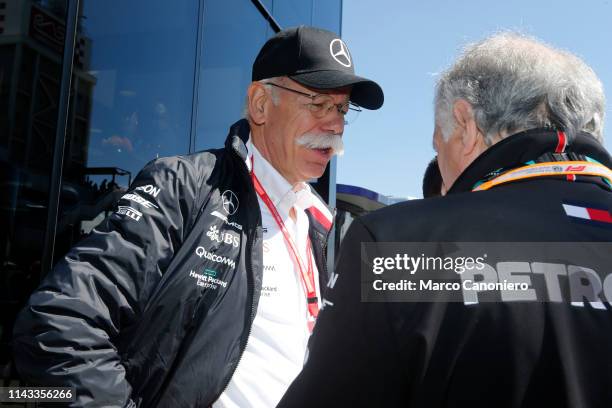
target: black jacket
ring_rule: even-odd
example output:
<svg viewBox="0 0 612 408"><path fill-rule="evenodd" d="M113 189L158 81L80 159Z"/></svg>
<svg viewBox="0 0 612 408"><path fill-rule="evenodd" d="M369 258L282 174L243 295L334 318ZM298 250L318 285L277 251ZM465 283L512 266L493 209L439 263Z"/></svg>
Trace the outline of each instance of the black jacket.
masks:
<svg viewBox="0 0 612 408"><path fill-rule="evenodd" d="M25 379L44 386L75 386L77 395L75 406L106 406L181 407L208 406L220 395L229 381L244 351L259 300L262 278L262 230L259 204L245 163L249 124L243 119L232 126L224 148L189 155L159 159L148 164L139 174L113 214L107 218L61 260L31 297L27 306L19 315L14 334L15 358L18 370ZM328 232L315 214L306 211L310 221L309 231L322 288L327 282L325 252Z"/></svg>
<svg viewBox="0 0 612 408"><path fill-rule="evenodd" d="M541 129L514 135L491 147L468 167L445 197L410 201L376 211L354 221L343 242L335 275L330 280L330 290L310 341L308 361L280 403L279 407L352 407L356 406L373 407L612 407L612 285L612 222L612 191L600 178L585 176L569 182L566 177L541 177L504 184L483 192L470 192L477 183L498 170L515 168L531 162L558 160L587 156L611 168L610 155L590 135L582 134L572 140L565 154L553 155L559 140L555 132ZM475 304L448 301L438 292L426 302L364 302L359 295L372 272L372 258L360 257L363 242L382 248L388 241L427 247L419 242L474 242L511 247L512 243L531 242L536 260L556 263L537 277L535 271L545 263L520 262L525 269L513 276L529 279L538 296L538 301L480 301ZM549 272L558 267L564 273L566 264L588 261L592 257L603 261L603 266L592 279L605 285L594 288L598 302L572 304L564 297L562 301L551 301L554 293L544 287L543 277L554 278ZM600 209L603 222L567 216L563 203ZM555 276L561 288L559 296L567 296L568 280L582 288L587 272L572 281L568 273ZM546 251L556 245L575 246L579 250L549 258ZM607 247L604 252L584 253L585 243ZM491 263L500 272L502 263ZM524 260L510 257L506 261Z"/></svg>

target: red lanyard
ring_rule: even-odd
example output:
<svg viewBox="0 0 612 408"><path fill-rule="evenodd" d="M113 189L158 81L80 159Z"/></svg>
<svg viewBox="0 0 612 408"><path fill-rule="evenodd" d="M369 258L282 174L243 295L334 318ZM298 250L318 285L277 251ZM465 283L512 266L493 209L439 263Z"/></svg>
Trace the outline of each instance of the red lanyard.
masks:
<svg viewBox="0 0 612 408"><path fill-rule="evenodd" d="M318 304L312 260L312 252L310 240L309 239L306 248L306 255L309 261L306 268L304 263L297 250L296 246L275 206L257 177L254 172L254 167L253 158L251 158L251 175L256 192L266 205L282 232L286 243L297 263L300 270L300 275L306 295L308 309L312 322L318 315L319 309ZM312 324L309 324L309 329L312 330Z"/></svg>

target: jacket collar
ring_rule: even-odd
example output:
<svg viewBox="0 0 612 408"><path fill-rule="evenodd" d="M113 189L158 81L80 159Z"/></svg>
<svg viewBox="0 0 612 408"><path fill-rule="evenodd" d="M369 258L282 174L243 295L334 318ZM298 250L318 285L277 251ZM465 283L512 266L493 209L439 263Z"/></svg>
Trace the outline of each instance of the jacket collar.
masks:
<svg viewBox="0 0 612 408"><path fill-rule="evenodd" d="M250 127L248 121L245 119L241 119L236 122L230 127L228 135L225 142L225 148L236 153L240 157L243 162L247 159L248 153L246 146L250 133Z"/></svg>
<svg viewBox="0 0 612 408"><path fill-rule="evenodd" d="M541 129L532 129L509 136L494 145L485 151L470 164L459 177L448 192L448 194L470 191L477 182L492 172L501 168L508 169L523 165L527 162L534 160L547 153L553 153L559 142L556 130ZM580 155L588 156L593 159L608 167L612 167L612 159L603 146L591 135L585 132L581 132L576 135L568 138L565 152L570 152Z"/></svg>

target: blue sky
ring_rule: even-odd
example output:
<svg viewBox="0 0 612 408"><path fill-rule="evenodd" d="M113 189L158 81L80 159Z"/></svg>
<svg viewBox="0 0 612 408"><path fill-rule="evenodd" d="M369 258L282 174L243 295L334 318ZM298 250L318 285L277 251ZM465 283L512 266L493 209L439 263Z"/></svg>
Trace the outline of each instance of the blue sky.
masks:
<svg viewBox="0 0 612 408"><path fill-rule="evenodd" d="M338 183L361 186L386 195L421 197L421 181L426 164L434 155L431 140L433 129L433 89L436 74L452 63L462 46L498 31L510 29L534 36L556 47L568 50L583 58L595 71L602 81L608 98L606 121L612 120L611 98L612 86L612 0L589 0L582 2L559 0L486 1L482 0L416 2L400 0L344 0L342 36L351 50L357 73L375 80L382 86L385 93L385 104L379 111L363 111L357 121L345 129L345 155L338 159ZM612 136L606 133L606 148L612 150Z"/></svg>

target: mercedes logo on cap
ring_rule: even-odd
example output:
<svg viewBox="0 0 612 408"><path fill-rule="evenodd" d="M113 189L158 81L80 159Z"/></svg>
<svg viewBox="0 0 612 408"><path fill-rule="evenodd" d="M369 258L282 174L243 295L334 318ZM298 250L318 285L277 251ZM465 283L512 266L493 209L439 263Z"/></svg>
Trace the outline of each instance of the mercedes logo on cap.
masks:
<svg viewBox="0 0 612 408"><path fill-rule="evenodd" d="M239 201L236 195L230 190L226 190L222 195L222 204L223 208L228 215L233 215L237 210L239 206Z"/></svg>
<svg viewBox="0 0 612 408"><path fill-rule="evenodd" d="M333 58L340 64L348 68L350 68L352 64L350 55L347 47L343 41L339 39L334 39L330 44L330 52Z"/></svg>

